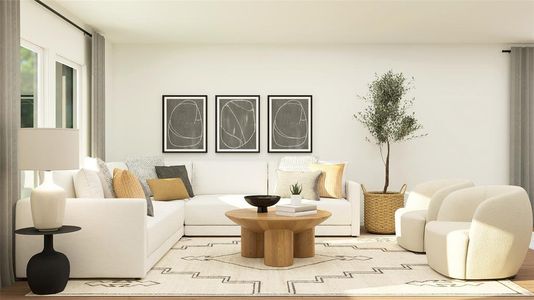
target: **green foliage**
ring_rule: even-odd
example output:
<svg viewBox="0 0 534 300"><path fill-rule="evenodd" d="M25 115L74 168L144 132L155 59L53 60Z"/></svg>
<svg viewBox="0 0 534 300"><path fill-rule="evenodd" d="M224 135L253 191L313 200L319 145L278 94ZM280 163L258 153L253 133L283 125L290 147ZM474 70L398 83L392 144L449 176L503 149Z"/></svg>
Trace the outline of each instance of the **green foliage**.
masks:
<svg viewBox="0 0 534 300"><path fill-rule="evenodd" d="M376 75L376 79L369 85L369 94L360 98L369 105L363 110L353 116L366 127L375 143L380 145L389 142L397 142L411 139L421 136L416 134L423 126L417 121L413 112L408 112L408 110L413 104L414 98L407 99L406 95L411 90L413 79L408 82L403 73L393 73L391 70L380 76Z"/></svg>
<svg viewBox="0 0 534 300"><path fill-rule="evenodd" d="M382 157L385 167L385 180L383 193L387 193L389 182L390 143L403 141L426 135L418 133L422 127L415 117L415 113L407 111L413 106L414 98L407 98L407 93L412 89L413 78L408 82L403 73L394 73L391 70L380 76L376 75L375 79L369 86L369 95L360 97L367 105L363 110L353 116L364 125L369 131L371 138L365 138L369 141L373 140L379 147L381 156L383 152L381 147L386 146L386 158Z"/></svg>
<svg viewBox="0 0 534 300"><path fill-rule="evenodd" d="M298 185L300 184L298 182L290 186L290 191L292 195L300 195L302 191L302 185Z"/></svg>

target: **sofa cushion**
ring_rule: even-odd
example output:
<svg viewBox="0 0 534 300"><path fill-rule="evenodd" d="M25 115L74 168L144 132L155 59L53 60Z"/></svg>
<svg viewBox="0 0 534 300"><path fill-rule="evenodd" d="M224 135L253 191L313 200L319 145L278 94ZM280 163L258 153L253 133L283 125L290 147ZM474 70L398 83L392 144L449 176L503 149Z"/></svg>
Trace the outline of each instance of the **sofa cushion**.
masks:
<svg viewBox="0 0 534 300"><path fill-rule="evenodd" d="M225 216L225 212L235 209L248 208L253 208L244 199L244 195L237 195L198 195L192 198L185 203L185 225L205 225L209 226L220 225L237 225ZM303 200L303 203L307 203L316 204L318 208L331 212L332 216L323 223L323 225L351 225L351 209L349 201L342 199L321 198L320 201L307 200ZM284 204L290 204L290 198L282 198L279 203Z"/></svg>
<svg viewBox="0 0 534 300"><path fill-rule="evenodd" d="M286 171L278 170L278 175L277 186L275 194L281 197L287 198L291 197L291 186L298 184L302 190L300 194L303 199L314 200L319 200L318 186L319 180L321 173L319 170L315 171L299 172L301 171Z"/></svg>
<svg viewBox="0 0 534 300"><path fill-rule="evenodd" d="M171 159L165 159L165 161L164 165L167 166L176 166L181 165L185 166L190 181L192 181L192 177L193 171L192 163L191 161L187 161Z"/></svg>
<svg viewBox="0 0 534 300"><path fill-rule="evenodd" d="M342 188L343 184L343 179L345 164L343 163L316 163L310 165L310 170L319 170L322 172L319 178L318 189L320 197L331 198L343 198Z"/></svg>
<svg viewBox="0 0 534 300"><path fill-rule="evenodd" d="M163 179L176 178L180 178L186 189L189 197L193 197L194 193L191 185L187 169L184 165L177 165L173 166L157 166L155 167L158 178Z"/></svg>
<svg viewBox="0 0 534 300"><path fill-rule="evenodd" d="M104 192L102 184L97 171L82 168L73 176L73 180L75 188L76 198L104 198Z"/></svg>
<svg viewBox="0 0 534 300"><path fill-rule="evenodd" d="M112 173L109 169L105 162L99 158L97 159L96 160L97 166L99 179L101 180L103 190L105 199L106 198L115 198L115 194L113 190L112 177L113 179Z"/></svg>
<svg viewBox="0 0 534 300"><path fill-rule="evenodd" d="M127 165L123 162L107 162L106 165L107 166L109 171L113 174L113 170L117 168L117 169L128 170L128 169Z"/></svg>
<svg viewBox="0 0 534 300"><path fill-rule="evenodd" d="M193 163L193 179L192 184L195 195L228 194L267 194L267 163L264 161L197 161Z"/></svg>
<svg viewBox="0 0 534 300"><path fill-rule="evenodd" d="M166 179L148 179L147 181L153 195L154 200L159 201L181 200L186 199L190 197L184 184L181 178L168 178Z"/></svg>
<svg viewBox="0 0 534 300"><path fill-rule="evenodd" d="M160 166L164 165L164 160L162 156L148 156L150 157L145 157L129 159L126 162L128 169L136 175L139 179L143 188L143 190L146 196L152 196L150 189L147 182L148 179L153 179L158 178L156 173L155 166Z"/></svg>
<svg viewBox="0 0 534 300"><path fill-rule="evenodd" d="M314 156L286 156L281 158L279 164L278 169L284 171L291 171L302 172L311 171L310 165L317 162L317 158Z"/></svg>
<svg viewBox="0 0 534 300"><path fill-rule="evenodd" d="M79 171L77 170L60 170L58 171L52 171L52 175L54 183L64 189L66 194L66 198L76 198L76 195L74 185L73 176ZM40 175L41 181L43 177L43 172L39 172Z"/></svg>
<svg viewBox="0 0 534 300"><path fill-rule="evenodd" d="M160 247L163 243L180 229L183 227L184 221L184 201L177 200L175 201L153 201L154 213L154 217L147 217L147 256L149 256Z"/></svg>

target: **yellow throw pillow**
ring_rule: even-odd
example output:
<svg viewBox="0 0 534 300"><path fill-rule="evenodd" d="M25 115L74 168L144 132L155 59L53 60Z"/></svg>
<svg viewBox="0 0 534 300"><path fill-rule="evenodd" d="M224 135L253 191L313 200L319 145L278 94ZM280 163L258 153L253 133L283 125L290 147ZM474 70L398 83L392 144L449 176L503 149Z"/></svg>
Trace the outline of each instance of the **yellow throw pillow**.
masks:
<svg viewBox="0 0 534 300"><path fill-rule="evenodd" d="M318 190L320 197L331 198L338 198L338 199L343 197L342 192L343 176L345 164L344 163L332 164L325 164L318 163L309 165L311 170L320 170L321 174L319 178L318 186Z"/></svg>
<svg viewBox="0 0 534 300"><path fill-rule="evenodd" d="M114 169L113 174L113 178L112 182L113 184L113 188L117 198L141 198L145 199L145 194L138 178L131 172L127 170Z"/></svg>
<svg viewBox="0 0 534 300"><path fill-rule="evenodd" d="M154 200L162 201L173 200L179 200L186 199L190 197L184 184L181 178L171 178L167 179L148 179L147 182L153 194Z"/></svg>

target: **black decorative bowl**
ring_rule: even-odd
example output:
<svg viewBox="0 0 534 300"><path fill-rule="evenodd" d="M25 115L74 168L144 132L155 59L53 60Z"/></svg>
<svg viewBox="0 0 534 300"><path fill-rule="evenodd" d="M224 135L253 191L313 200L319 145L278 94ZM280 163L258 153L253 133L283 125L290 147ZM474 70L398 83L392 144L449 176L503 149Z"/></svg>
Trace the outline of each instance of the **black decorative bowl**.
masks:
<svg viewBox="0 0 534 300"><path fill-rule="evenodd" d="M257 213L267 213L268 211L267 207L275 205L280 199L280 196L270 195L250 195L244 197L247 202L251 205L257 207Z"/></svg>

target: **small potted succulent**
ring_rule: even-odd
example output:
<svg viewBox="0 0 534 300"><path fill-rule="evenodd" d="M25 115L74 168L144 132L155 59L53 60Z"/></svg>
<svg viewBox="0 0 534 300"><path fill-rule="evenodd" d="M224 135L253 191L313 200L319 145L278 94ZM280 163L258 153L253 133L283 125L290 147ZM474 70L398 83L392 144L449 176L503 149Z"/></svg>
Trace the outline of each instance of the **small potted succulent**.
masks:
<svg viewBox="0 0 534 300"><path fill-rule="evenodd" d="M298 182L290 186L291 198L291 204L294 205L300 205L301 203L302 198L300 194L301 194L302 190L302 184L301 186Z"/></svg>

